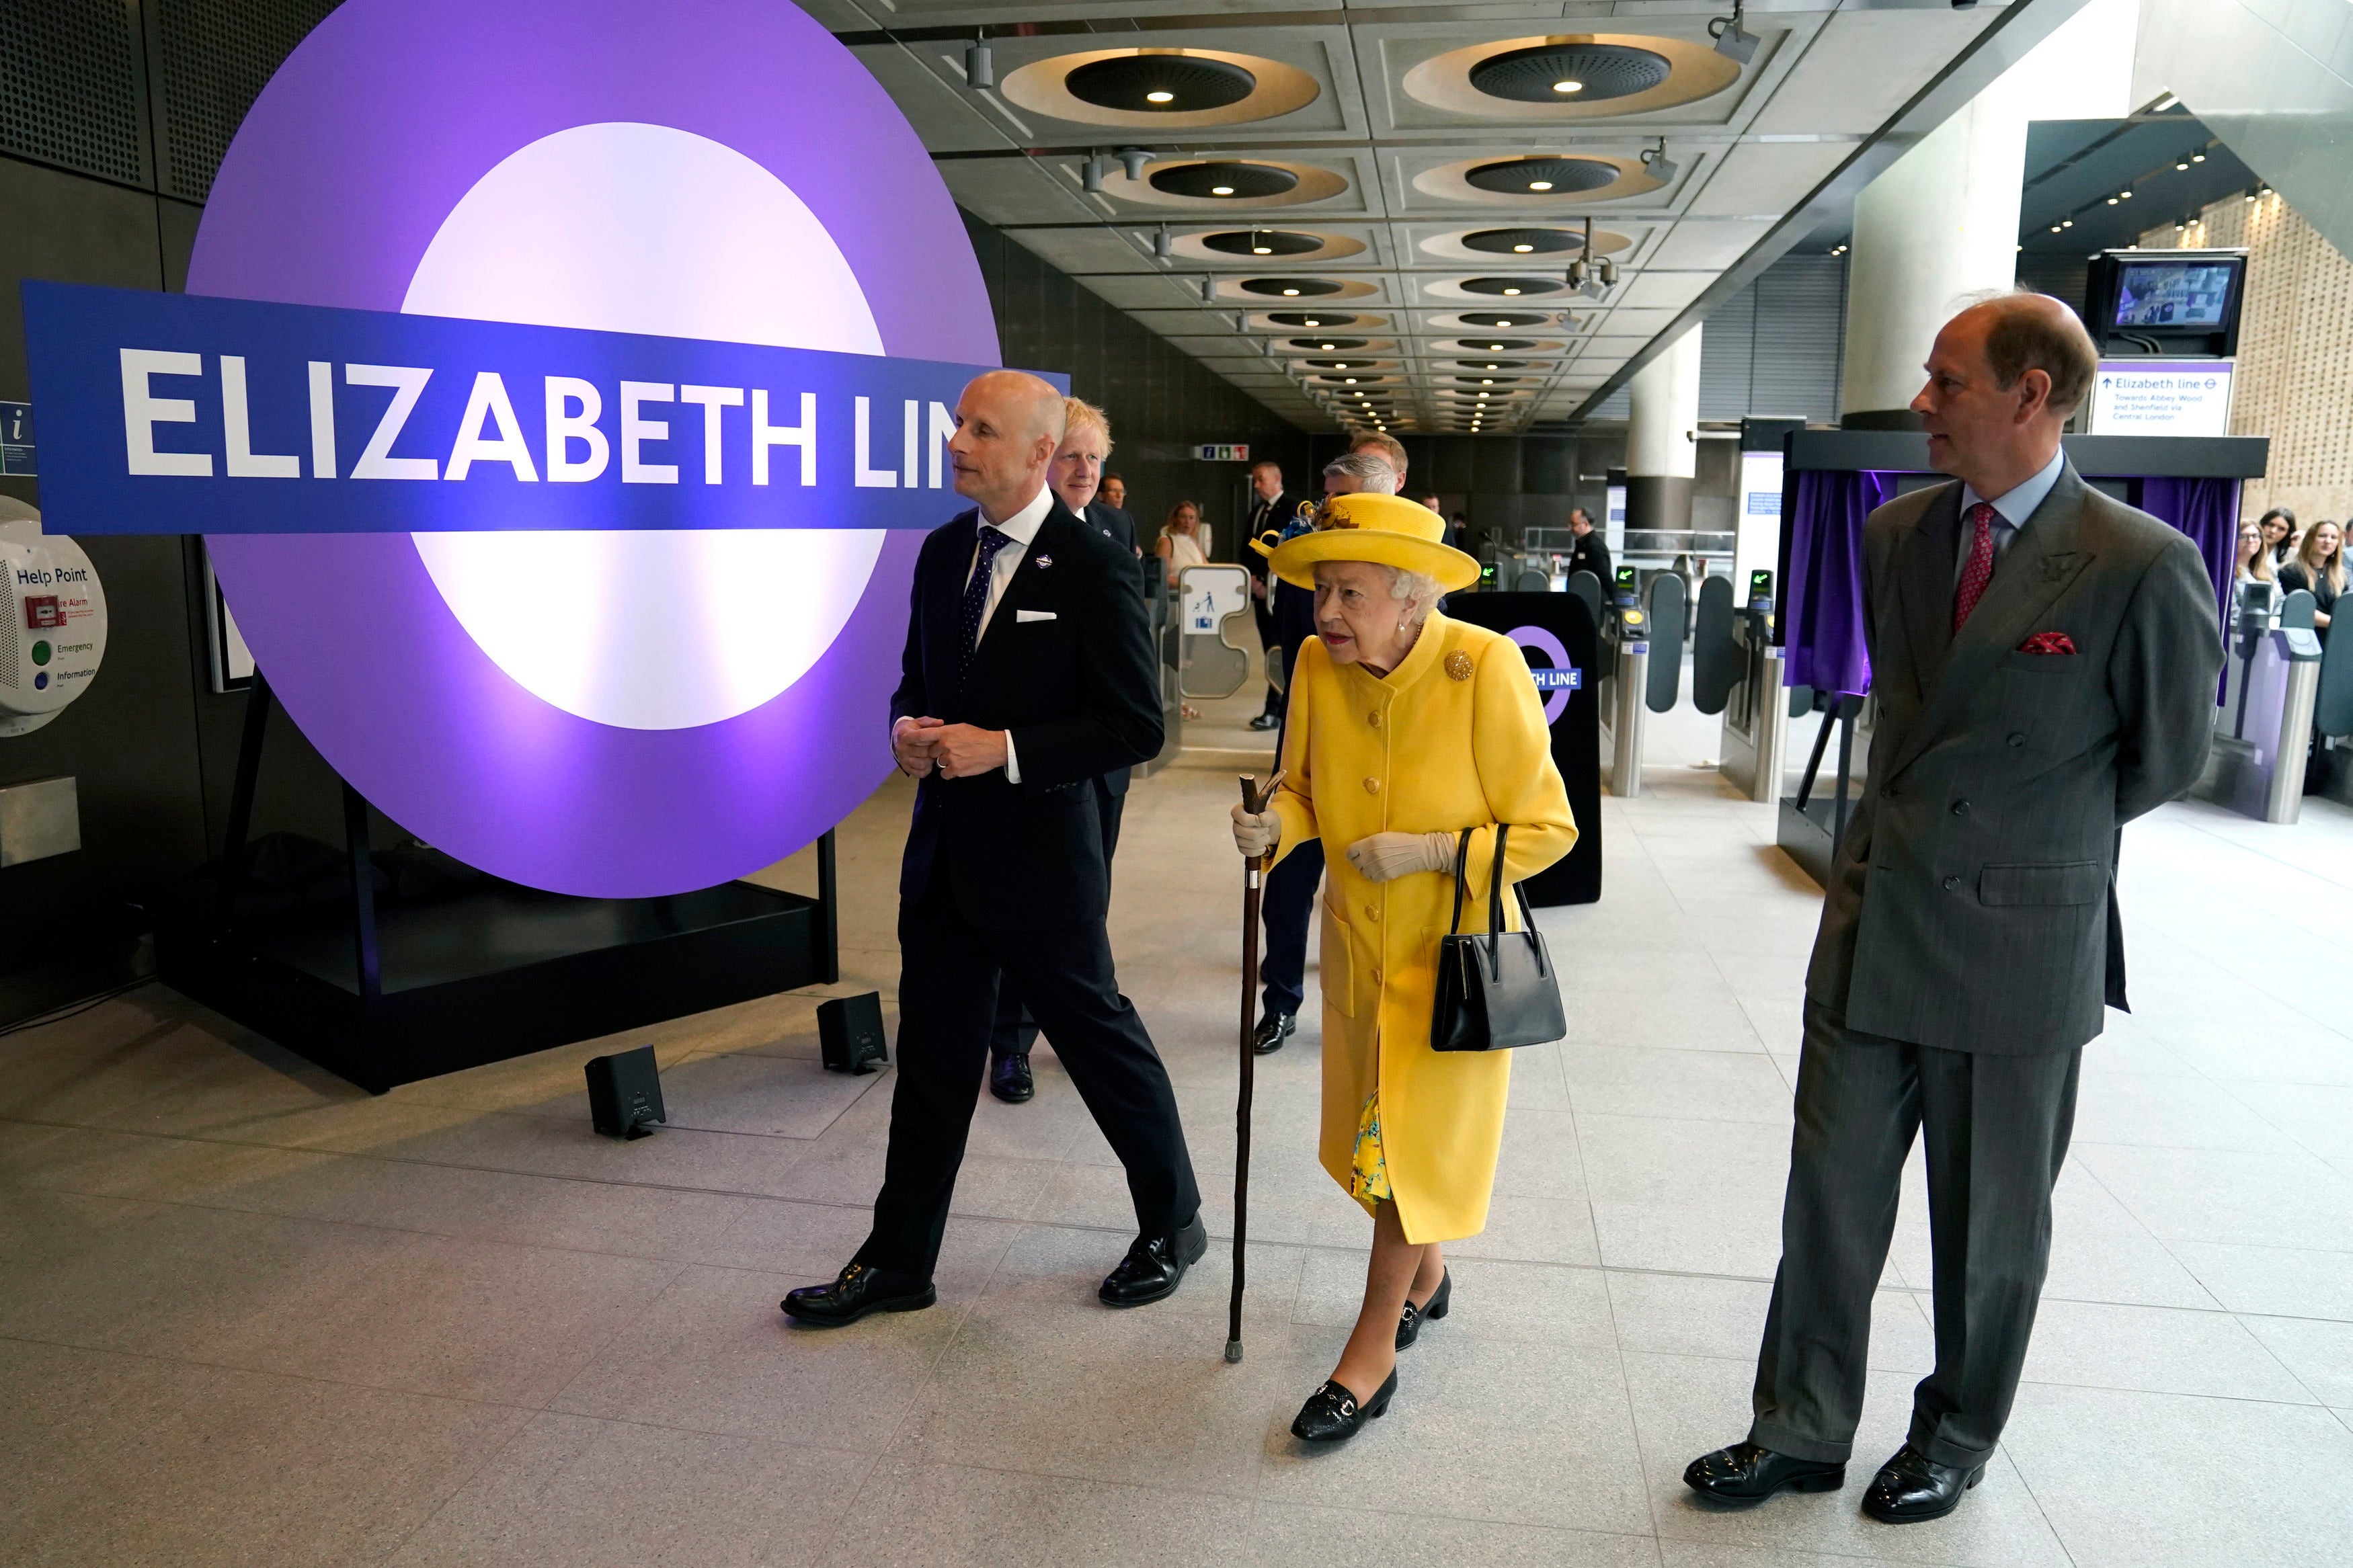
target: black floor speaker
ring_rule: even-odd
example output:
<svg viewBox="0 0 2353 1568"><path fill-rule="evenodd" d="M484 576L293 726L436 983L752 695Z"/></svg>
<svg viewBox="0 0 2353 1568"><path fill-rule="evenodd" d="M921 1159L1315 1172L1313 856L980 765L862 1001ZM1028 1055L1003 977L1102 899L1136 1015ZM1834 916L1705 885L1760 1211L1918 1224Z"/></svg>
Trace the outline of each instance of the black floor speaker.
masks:
<svg viewBox="0 0 2353 1568"><path fill-rule="evenodd" d="M823 1002L818 1009L823 1066L828 1070L862 1074L879 1069L888 1063L879 992L872 992Z"/></svg>
<svg viewBox="0 0 2353 1568"><path fill-rule="evenodd" d="M621 1053L592 1058L585 1066L594 1131L611 1137L632 1139L649 1135L666 1118L655 1052L650 1046Z"/></svg>

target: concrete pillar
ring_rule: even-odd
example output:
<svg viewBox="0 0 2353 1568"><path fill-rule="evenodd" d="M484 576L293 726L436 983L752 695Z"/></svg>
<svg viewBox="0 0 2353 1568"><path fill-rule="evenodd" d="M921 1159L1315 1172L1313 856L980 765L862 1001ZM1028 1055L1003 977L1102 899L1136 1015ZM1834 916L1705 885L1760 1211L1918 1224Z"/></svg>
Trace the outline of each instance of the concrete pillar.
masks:
<svg viewBox="0 0 2353 1568"><path fill-rule="evenodd" d="M1907 407L1924 381L1921 368L1937 331L1973 293L2008 289L2014 283L2028 119L2116 118L2126 113L2139 0L2089 0L2083 9L1989 88L1867 185L1855 201L1841 395L1841 422L1851 427L1917 427Z"/></svg>
<svg viewBox="0 0 2353 1568"><path fill-rule="evenodd" d="M1630 407L1627 453L1626 532L1687 531L1691 527L1701 363L1702 327L1695 325L1641 370L1629 384Z"/></svg>

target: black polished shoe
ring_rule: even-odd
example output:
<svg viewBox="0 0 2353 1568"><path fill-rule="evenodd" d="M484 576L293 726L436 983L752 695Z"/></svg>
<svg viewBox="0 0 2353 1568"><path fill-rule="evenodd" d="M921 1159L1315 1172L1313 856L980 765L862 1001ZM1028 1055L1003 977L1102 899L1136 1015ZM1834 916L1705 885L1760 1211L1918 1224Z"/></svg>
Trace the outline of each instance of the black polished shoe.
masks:
<svg viewBox="0 0 2353 1568"><path fill-rule="evenodd" d="M1386 1413L1398 1384L1394 1368L1377 1394L1361 1405L1350 1391L1335 1381L1328 1381L1304 1403L1291 1427L1293 1435L1303 1441L1316 1443L1339 1441L1353 1436L1365 1420L1377 1418Z"/></svg>
<svg viewBox="0 0 2353 1568"><path fill-rule="evenodd" d="M1121 1308L1139 1306L1161 1300L1175 1293L1188 1267L1207 1254L1208 1237L1198 1215L1173 1236L1140 1237L1132 1244L1121 1264L1105 1278L1099 1289L1099 1299L1107 1305Z"/></svg>
<svg viewBox="0 0 2353 1568"><path fill-rule="evenodd" d="M1260 1056L1276 1051L1296 1029L1296 1016L1289 1013L1268 1013L1260 1021L1253 1038L1253 1051Z"/></svg>
<svg viewBox="0 0 2353 1568"><path fill-rule="evenodd" d="M1891 1524L1918 1522L1944 1517L1956 1510L1966 1493L1982 1479L1985 1466L1966 1469L1933 1461L1908 1442L1881 1468L1862 1500L1862 1510L1875 1520Z"/></svg>
<svg viewBox="0 0 2353 1568"><path fill-rule="evenodd" d="M990 1091L995 1097L1007 1103L1018 1104L1030 1100L1034 1095L1034 1083L1029 1056L1025 1053L1009 1052L994 1062L989 1079Z"/></svg>
<svg viewBox="0 0 2353 1568"><path fill-rule="evenodd" d="M1713 1501L1739 1509L1754 1506L1783 1489L1811 1493L1838 1490L1845 1482L1845 1464L1804 1460L1745 1441L1703 1457L1688 1465L1683 1479L1690 1488Z"/></svg>
<svg viewBox="0 0 2353 1568"><path fill-rule="evenodd" d="M1253 731L1262 731L1275 730L1281 726L1282 721L1280 717L1271 713L1262 712L1250 720L1248 727Z"/></svg>
<svg viewBox="0 0 2353 1568"><path fill-rule="evenodd" d="M1401 1351L1414 1344L1424 1323L1444 1318L1451 1308L1451 1269L1442 1273L1440 1284L1421 1307L1418 1308L1409 1299L1403 1310L1396 1339L1396 1348Z"/></svg>
<svg viewBox="0 0 2353 1568"><path fill-rule="evenodd" d="M929 1308L937 1301L934 1283L908 1275L853 1263L845 1268L831 1284L793 1289L780 1304L781 1310L797 1321L821 1327L844 1326L875 1311L910 1311Z"/></svg>

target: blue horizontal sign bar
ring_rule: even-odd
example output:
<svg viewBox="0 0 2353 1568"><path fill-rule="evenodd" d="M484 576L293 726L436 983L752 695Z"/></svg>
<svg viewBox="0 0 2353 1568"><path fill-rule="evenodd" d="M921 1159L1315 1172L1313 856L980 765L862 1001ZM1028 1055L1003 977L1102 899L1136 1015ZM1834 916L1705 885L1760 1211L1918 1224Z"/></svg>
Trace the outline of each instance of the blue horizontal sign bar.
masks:
<svg viewBox="0 0 2353 1568"><path fill-rule="evenodd" d="M945 447L962 385L988 367L810 350L26 281L22 287L31 373L42 417L42 499L47 526L72 534L834 528L931 529L957 509Z"/></svg>
<svg viewBox="0 0 2353 1568"><path fill-rule="evenodd" d="M1533 668L1532 672L1537 689L1542 691L1577 690L1582 689L1582 671L1575 668L1563 668L1551 667Z"/></svg>

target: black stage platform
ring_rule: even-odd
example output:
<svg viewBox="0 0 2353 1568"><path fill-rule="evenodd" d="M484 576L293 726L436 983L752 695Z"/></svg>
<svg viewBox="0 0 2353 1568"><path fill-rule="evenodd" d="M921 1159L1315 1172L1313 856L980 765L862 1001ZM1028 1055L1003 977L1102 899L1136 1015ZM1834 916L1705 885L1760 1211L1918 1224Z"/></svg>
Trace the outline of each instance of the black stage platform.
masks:
<svg viewBox="0 0 2353 1568"><path fill-rule="evenodd" d="M270 695L259 676L253 682L227 846L213 871L157 901L153 920L159 979L369 1091L838 978L838 904L832 833L818 840L818 898L737 882L663 897L627 900L572 897L503 882L419 848L375 856L367 804L344 784L344 853L300 840L323 860L255 885L248 836Z"/></svg>
<svg viewBox="0 0 2353 1568"><path fill-rule="evenodd" d="M209 921L160 922L155 941L160 978L180 991L370 1091L813 984L832 973L819 901L740 882L652 900L584 900L494 882L442 900L375 911L376 986L364 987L349 909L306 909L240 920L225 930Z"/></svg>

